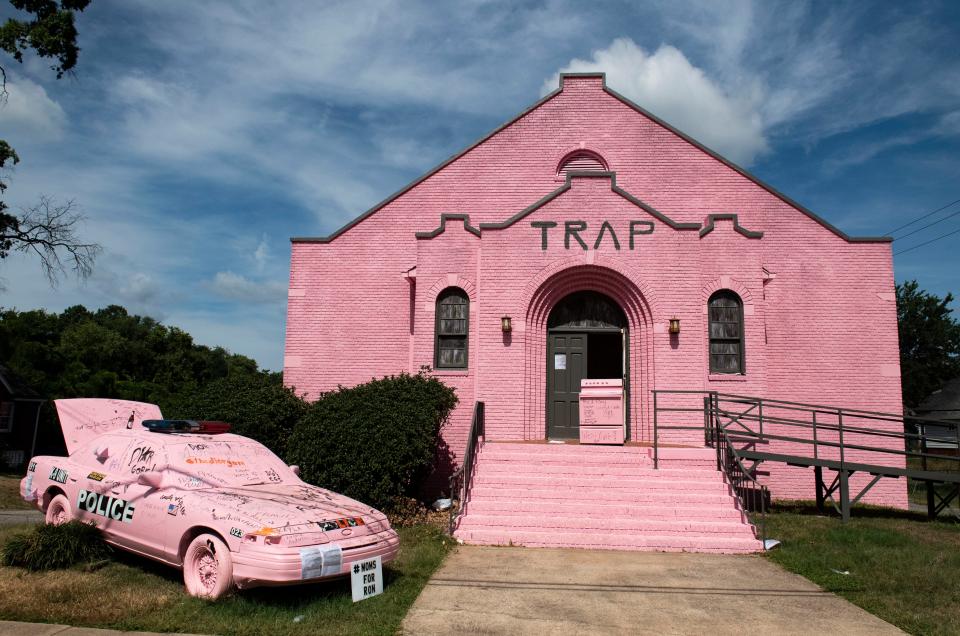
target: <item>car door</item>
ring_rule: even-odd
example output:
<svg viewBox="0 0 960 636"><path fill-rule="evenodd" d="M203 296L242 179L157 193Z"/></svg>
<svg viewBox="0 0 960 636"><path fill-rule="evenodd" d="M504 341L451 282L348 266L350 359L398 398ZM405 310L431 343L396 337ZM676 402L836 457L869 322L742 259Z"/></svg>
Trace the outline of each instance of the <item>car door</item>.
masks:
<svg viewBox="0 0 960 636"><path fill-rule="evenodd" d="M77 507L81 517L96 523L111 541L122 547L150 556L162 558L166 538L162 494L159 490L140 483L139 478L146 473L162 473L166 468L166 454L163 446L148 433L135 436L105 436L93 453L97 461L102 464L103 471L93 470L87 477L87 488L78 492Z"/></svg>

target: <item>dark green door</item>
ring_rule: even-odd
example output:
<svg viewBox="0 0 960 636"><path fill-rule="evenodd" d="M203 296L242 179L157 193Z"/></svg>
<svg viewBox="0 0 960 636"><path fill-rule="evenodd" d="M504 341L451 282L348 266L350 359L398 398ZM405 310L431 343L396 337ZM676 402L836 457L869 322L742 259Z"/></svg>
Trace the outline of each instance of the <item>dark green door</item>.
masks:
<svg viewBox="0 0 960 636"><path fill-rule="evenodd" d="M548 438L557 439L575 439L579 437L579 396L581 381L587 375L587 334L576 332L549 333L548 363Z"/></svg>

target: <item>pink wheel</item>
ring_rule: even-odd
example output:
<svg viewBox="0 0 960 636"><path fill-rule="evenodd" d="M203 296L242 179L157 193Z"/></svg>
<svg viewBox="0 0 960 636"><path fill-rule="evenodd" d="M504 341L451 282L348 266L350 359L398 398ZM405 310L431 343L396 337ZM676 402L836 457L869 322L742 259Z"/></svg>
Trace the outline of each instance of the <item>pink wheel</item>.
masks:
<svg viewBox="0 0 960 636"><path fill-rule="evenodd" d="M210 534L200 534L190 543L184 556L183 565L184 582L188 593L193 596L214 600L219 598L233 588L232 569L232 559L227 545L217 536Z"/></svg>
<svg viewBox="0 0 960 636"><path fill-rule="evenodd" d="M66 496L62 494L58 494L49 502L45 515L45 521L47 524L60 525L68 522L73 519L73 515L69 501Z"/></svg>

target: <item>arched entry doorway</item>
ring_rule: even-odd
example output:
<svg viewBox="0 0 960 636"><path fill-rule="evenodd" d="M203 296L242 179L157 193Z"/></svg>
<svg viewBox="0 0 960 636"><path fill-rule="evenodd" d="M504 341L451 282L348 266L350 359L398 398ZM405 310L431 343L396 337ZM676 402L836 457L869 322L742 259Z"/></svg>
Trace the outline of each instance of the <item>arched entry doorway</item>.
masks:
<svg viewBox="0 0 960 636"><path fill-rule="evenodd" d="M547 437L551 439L575 439L579 437L579 399L581 380L586 379L623 379L625 392L629 375L627 371L628 323L625 313L616 302L604 294L593 291L578 291L565 296L551 310L547 322ZM630 402L625 394L625 404Z"/></svg>

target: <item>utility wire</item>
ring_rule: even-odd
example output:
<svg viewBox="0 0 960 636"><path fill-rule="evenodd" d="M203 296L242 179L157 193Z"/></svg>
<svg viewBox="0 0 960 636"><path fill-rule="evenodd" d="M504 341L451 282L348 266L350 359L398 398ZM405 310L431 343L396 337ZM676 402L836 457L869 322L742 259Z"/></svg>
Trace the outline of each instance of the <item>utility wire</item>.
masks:
<svg viewBox="0 0 960 636"><path fill-rule="evenodd" d="M902 254L913 250L939 240L950 236L956 234L960 233L960 228L951 232L942 235L922 243L894 253L894 256Z"/></svg>
<svg viewBox="0 0 960 636"><path fill-rule="evenodd" d="M948 208L954 205L960 201L959 199L948 204L929 213L915 219L891 231L887 232L888 236L915 223L922 220L927 218L938 212Z"/></svg>
<svg viewBox="0 0 960 636"><path fill-rule="evenodd" d="M939 223L943 221L951 218L955 216L960 215L960 210L955 211L955 212L943 217L936 221L932 222L917 229L900 237L898 237L894 240L901 240Z"/></svg>

